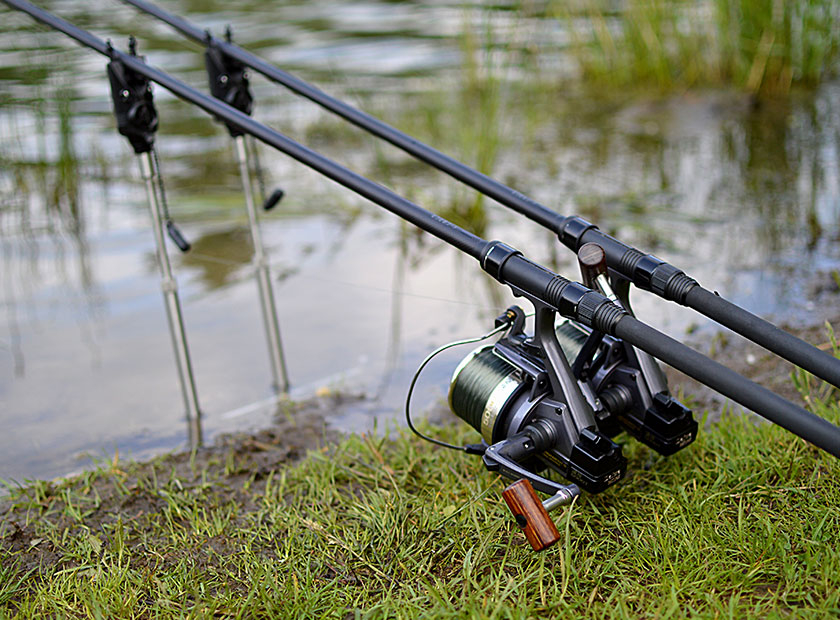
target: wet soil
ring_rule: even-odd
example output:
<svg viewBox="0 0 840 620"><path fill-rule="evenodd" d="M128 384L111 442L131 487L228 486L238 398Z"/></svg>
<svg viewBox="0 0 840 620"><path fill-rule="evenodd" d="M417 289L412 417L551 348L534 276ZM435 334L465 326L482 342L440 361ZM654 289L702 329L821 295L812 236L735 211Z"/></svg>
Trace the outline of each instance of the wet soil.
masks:
<svg viewBox="0 0 840 620"><path fill-rule="evenodd" d="M128 527L140 529L148 517L162 511L167 503L159 489L167 485L160 481L177 480L178 487L206 491L207 483L212 484L212 501L220 503L237 502L246 514L269 476L305 457L312 450L325 450L341 436L327 427L326 420L330 413L361 397L335 393L306 401L285 403L272 426L253 433L221 434L212 445L192 451L173 453L142 463L113 462L94 472L88 472L71 478L39 483L23 489L20 496L0 500L0 557L14 558L17 573L42 572L58 565L62 568L73 568L44 533L50 530L72 536L87 532L94 536L103 533L119 520ZM66 509L71 496L77 512Z"/></svg>
<svg viewBox="0 0 840 620"><path fill-rule="evenodd" d="M707 355L716 361L757 383L775 392L784 398L800 405L805 404L792 379L792 374L796 367L763 348L731 332L719 331L709 340L685 343L695 349ZM708 421L713 423L719 416L723 405L730 401L717 392L680 372L668 367L666 373L671 391L676 394L681 391L696 412L709 411ZM840 311L834 304L826 315L825 321L802 327L781 324L779 327L822 350L831 353L831 348L826 323L830 324L835 333L840 334Z"/></svg>

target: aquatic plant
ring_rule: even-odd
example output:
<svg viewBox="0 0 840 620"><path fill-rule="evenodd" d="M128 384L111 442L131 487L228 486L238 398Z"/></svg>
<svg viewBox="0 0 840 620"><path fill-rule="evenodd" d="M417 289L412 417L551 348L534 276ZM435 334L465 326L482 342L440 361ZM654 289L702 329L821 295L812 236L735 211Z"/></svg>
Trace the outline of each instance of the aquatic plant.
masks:
<svg viewBox="0 0 840 620"><path fill-rule="evenodd" d="M708 2L669 0L629 0L621 6L592 0L583 0L575 12L559 4L555 8L555 15L569 24L571 50L584 79L598 85L654 87L665 90L679 87L731 85L754 94L774 95L787 93L794 84L815 85L834 72L840 46L840 4L834 0L809 0L801 2L783 2L779 0L715 0Z"/></svg>

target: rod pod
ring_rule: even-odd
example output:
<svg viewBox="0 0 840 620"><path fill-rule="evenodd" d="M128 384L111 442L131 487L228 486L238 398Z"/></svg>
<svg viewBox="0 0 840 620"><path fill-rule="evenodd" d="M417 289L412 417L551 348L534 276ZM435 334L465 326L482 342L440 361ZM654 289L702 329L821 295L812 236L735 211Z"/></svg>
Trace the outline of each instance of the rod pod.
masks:
<svg viewBox="0 0 840 620"><path fill-rule="evenodd" d="M240 174L254 253L253 264L271 366L274 392L288 393L289 384L288 373L285 360L275 300L271 280L269 261L262 242L256 205L252 173L251 151L245 141L250 137L237 126L226 121L225 125L233 140ZM250 90L245 66L230 57L210 42L205 52L205 60L211 95L250 116L253 107L253 96Z"/></svg>
<svg viewBox="0 0 840 620"><path fill-rule="evenodd" d="M188 426L190 445L197 446L202 444L201 413L179 297L177 281L173 275L165 243L164 229L168 229L176 242L176 237L183 239L168 219L164 217L162 180L155 153L154 140L158 122L150 81L144 76L126 66L120 59L113 56L107 68L118 131L127 138L136 155L145 186L156 246L156 253L168 323ZM131 46L132 56L136 56L133 40Z"/></svg>

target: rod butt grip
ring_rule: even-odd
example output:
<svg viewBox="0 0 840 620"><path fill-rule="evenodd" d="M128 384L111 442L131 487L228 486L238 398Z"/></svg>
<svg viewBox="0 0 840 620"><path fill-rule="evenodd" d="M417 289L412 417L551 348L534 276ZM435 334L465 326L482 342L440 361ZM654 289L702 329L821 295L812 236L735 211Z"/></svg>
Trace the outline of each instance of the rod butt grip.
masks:
<svg viewBox="0 0 840 620"><path fill-rule="evenodd" d="M527 479L520 479L507 487L502 494L517 523L523 530L528 541L535 551L542 551L558 541L561 535Z"/></svg>

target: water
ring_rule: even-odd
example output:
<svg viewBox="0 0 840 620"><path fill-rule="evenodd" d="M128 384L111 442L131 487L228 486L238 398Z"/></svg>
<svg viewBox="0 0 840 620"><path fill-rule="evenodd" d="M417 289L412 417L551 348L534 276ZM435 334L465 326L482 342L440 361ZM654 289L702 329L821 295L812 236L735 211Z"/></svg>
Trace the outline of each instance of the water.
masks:
<svg viewBox="0 0 840 620"><path fill-rule="evenodd" d="M812 322L833 302L831 272L840 268L839 84L756 108L741 96L724 93L677 96L663 100L582 97L567 86L574 68L564 53L564 23L522 11L448 3L326 2L275 5L267 2L193 4L182 0L164 7L218 33L231 22L237 41L274 63L565 213L579 212L630 243L666 258L721 294L762 315L791 322ZM144 455L184 444L186 431L160 290L144 191L131 150L114 128L103 58L33 24L27 17L5 10L0 15L0 366L0 479L58 476L86 465L90 455ZM278 153L261 150L269 187L283 186L286 199L262 220L262 233L271 261L281 329L295 397L326 389L366 395L330 420L340 429L365 430L396 421L413 368L440 343L483 332L514 298L484 275L472 261ZM259 311L245 214L231 141L222 127L157 87L155 95L162 122L158 142L172 215L194 247L188 255L169 249L177 275L206 434L265 425L272 415L269 365ZM488 238L502 238L538 261L573 276L574 259L544 231L423 166L261 79L253 78L256 118ZM53 1L42 6L119 45L133 32L149 61L202 90L206 88L200 48L116 1L90 11L73 2ZM700 316L639 293L635 308L646 321L677 336L708 325ZM448 374L465 351L455 351L431 366L418 388L419 410L444 396Z"/></svg>

